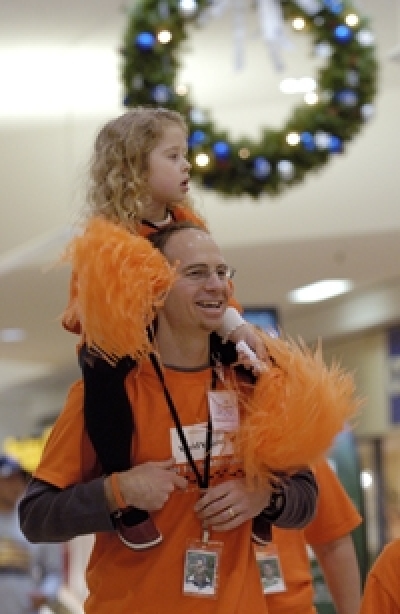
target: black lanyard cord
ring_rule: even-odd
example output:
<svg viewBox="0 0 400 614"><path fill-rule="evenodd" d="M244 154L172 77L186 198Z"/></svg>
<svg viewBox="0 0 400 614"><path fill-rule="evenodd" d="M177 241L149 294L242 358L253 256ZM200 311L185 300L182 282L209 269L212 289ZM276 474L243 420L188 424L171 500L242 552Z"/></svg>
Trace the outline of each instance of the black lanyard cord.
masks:
<svg viewBox="0 0 400 614"><path fill-rule="evenodd" d="M169 410L173 419L182 445L187 459L196 476L199 488L204 489L208 488L209 482L211 458L212 438L212 423L210 413L208 417L206 440L206 448L204 466L204 476L202 477L194 460L184 432L175 406L165 382L162 370L155 354L151 353L150 358L151 362L160 381ZM215 389L216 383L216 375L214 369L212 372L212 389Z"/></svg>

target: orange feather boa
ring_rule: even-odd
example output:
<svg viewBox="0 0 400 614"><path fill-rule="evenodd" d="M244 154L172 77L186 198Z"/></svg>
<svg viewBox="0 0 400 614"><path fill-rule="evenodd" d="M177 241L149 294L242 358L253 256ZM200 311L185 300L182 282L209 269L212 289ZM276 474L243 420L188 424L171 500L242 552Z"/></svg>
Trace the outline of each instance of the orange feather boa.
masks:
<svg viewBox="0 0 400 614"><path fill-rule="evenodd" d="M236 441L238 453L243 460L246 475L251 482L268 479L273 471L293 471L305 465L312 465L325 454L332 445L336 435L352 423L363 401L356 396L353 376L334 363L329 368L323 361L321 344L312 352L301 339L297 344L293 339L277 339L263 335L271 360L269 368L261 374L251 394L247 390L242 402L245 411Z"/></svg>
<svg viewBox="0 0 400 614"><path fill-rule="evenodd" d="M83 234L72 239L66 249L63 260L71 263L73 271L77 273L77 293L74 303L82 328L83 334L88 345L100 353L111 362L116 362L121 357L128 354L137 360L148 354L152 348L146 332L146 327L151 325L157 310L162 304L176 276L175 272L158 249L154 248L148 240L102 218L93 218L88 223Z"/></svg>

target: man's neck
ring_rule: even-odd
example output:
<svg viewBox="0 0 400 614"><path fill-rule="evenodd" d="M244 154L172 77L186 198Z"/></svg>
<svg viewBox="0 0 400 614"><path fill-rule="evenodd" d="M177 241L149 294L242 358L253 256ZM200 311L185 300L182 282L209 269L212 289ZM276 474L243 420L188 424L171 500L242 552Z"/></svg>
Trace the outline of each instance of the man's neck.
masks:
<svg viewBox="0 0 400 614"><path fill-rule="evenodd" d="M184 332L177 334L163 333L158 332L156 338L157 346L162 362L170 367L180 369L201 369L208 365L210 360L209 351L209 335L202 335L196 338L191 337L189 340Z"/></svg>

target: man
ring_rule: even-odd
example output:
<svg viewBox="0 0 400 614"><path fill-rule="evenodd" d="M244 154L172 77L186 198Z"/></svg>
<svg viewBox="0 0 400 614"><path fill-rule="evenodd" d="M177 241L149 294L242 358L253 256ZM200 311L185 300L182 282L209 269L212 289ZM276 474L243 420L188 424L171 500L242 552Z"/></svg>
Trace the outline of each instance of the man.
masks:
<svg viewBox="0 0 400 614"><path fill-rule="evenodd" d="M20 530L17 511L17 504L26 487L29 475L15 459L6 455L0 455L0 613L5 614L32 614L39 611L40 606L50 605L56 597L62 581L62 551L58 544L34 545L27 541Z"/></svg>
<svg viewBox="0 0 400 614"><path fill-rule="evenodd" d="M96 540L87 571L88 597L84 606L87 613L107 614L111 611L151 614L158 612L178 614L195 611L199 614L239 614L247 610L255 614L265 614L267 610L251 545L252 519L263 511L265 518L285 527L303 527L314 514L317 490L312 473L306 470L284 477L277 504L269 487L249 488L239 462L232 454L229 428L221 431L215 402L227 400L228 423L234 427L240 416L233 385L241 382L232 367L217 363L210 345L210 335L220 324L230 296L232 272L211 236L205 230L183 223L170 226L152 235L152 241L171 264L177 263L178 276L157 316L154 353L128 374L125 387L132 405L135 428L132 445L133 468L104 477L84 428L82 382L77 382L70 391L65 408L53 428L35 478L20 505L21 526L31 541L57 541L95 532ZM114 530L120 511L134 508L149 511L163 538L156 547L142 551L132 551ZM204 554L218 573L218 584L208 598L197 599L191 590L186 591L184 561Z"/></svg>

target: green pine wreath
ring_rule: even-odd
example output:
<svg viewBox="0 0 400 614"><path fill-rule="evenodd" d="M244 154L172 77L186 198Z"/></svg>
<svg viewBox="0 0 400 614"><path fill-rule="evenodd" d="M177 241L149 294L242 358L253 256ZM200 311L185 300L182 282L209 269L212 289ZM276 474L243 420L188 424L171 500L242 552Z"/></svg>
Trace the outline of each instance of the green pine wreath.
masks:
<svg viewBox="0 0 400 614"><path fill-rule="evenodd" d="M189 127L189 159L192 164L192 177L203 186L228 196L247 195L257 198L264 194L277 195L285 188L301 182L309 171L315 170L327 163L333 155L343 152L345 146L362 128L372 111L377 88L378 66L373 38L366 19L345 0L317 0L320 9L311 16L294 1L281 0L285 21L302 16L315 49L324 45L329 48L331 54L317 76L318 103L311 105L304 103L296 107L281 130L260 127L260 137L256 142L248 138L232 139L227 131L219 129L207 110L199 109L188 93L177 93L177 72L181 65L180 51L182 43L190 37L191 27L195 27L198 18L210 5L210 0L192 0L193 11L187 11L187 0L136 0L134 9L130 12L123 42L121 75L124 88L124 103L125 107L144 106L163 106L179 111L185 116ZM350 28L344 21L349 14L358 15L358 23ZM171 40L162 44L157 37L161 31L170 31ZM287 135L294 134L294 144L288 145Z"/></svg>

